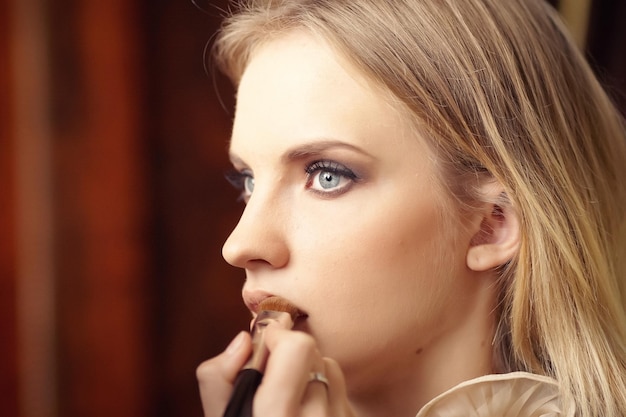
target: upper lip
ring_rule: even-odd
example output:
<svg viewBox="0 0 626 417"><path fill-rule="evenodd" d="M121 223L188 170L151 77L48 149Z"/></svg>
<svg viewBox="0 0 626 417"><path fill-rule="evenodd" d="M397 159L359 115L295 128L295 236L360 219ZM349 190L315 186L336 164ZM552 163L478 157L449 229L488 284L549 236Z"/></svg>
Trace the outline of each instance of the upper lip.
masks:
<svg viewBox="0 0 626 417"><path fill-rule="evenodd" d="M261 291L250 291L244 290L242 293L242 297L245 304L248 309L254 314L258 313L259 306L262 301L270 297L274 296L273 294Z"/></svg>
<svg viewBox="0 0 626 417"><path fill-rule="evenodd" d="M255 315L259 313L259 305L266 299L272 297L281 297L279 295L263 291L259 291L243 290L242 293L242 297L245 304L248 309ZM307 314L298 308L299 316L307 316ZM291 300L284 299L291 303Z"/></svg>

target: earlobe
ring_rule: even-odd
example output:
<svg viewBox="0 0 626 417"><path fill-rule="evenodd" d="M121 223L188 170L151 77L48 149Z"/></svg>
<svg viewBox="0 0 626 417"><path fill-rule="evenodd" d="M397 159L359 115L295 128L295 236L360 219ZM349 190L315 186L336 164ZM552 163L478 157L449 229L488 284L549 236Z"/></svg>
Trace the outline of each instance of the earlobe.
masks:
<svg viewBox="0 0 626 417"><path fill-rule="evenodd" d="M520 242L520 227L517 214L505 194L501 191L498 203L485 203L480 222L470 242L467 254L467 266L473 271L486 271L505 264L513 258L518 250Z"/></svg>

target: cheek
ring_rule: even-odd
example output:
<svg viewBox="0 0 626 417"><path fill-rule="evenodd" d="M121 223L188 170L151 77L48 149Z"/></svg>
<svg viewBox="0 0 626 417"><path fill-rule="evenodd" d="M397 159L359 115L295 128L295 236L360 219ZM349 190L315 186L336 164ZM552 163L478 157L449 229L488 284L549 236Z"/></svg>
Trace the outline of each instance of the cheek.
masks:
<svg viewBox="0 0 626 417"><path fill-rule="evenodd" d="M442 208L438 205L425 200L409 201L404 200L402 204L388 204L377 207L362 208L357 215L346 216L341 224L337 225L334 232L335 236L346 236L337 244L337 248L342 247L341 262L348 268L354 268L366 276L377 275L380 279L375 279L372 284L388 285L393 284L394 280L385 278L398 277L401 285L407 284L405 277L417 278L409 281L437 281L438 270L443 256L449 249L451 243L450 232L441 217ZM393 199L398 200L397 194Z"/></svg>
<svg viewBox="0 0 626 417"><path fill-rule="evenodd" d="M331 228L324 221L306 230L309 238L305 252L313 256L302 258L310 284L308 300L316 300L317 318L313 322L322 351L338 359L356 360L354 349L361 349L363 355L383 351L400 339L405 338L406 343L422 343L413 339L407 340L407 333L429 334L445 309L460 263L452 260L460 252L450 248L454 241L441 218L440 206L415 204L410 207L384 206L363 208L358 214L337 216Z"/></svg>
<svg viewBox="0 0 626 417"><path fill-rule="evenodd" d="M435 203L436 199L429 195L407 199L404 194L397 192L392 195L381 195L376 199L334 205L333 210L327 213L314 207L300 209L302 223L294 226L292 260L300 266L307 277L310 272L318 274L313 286L326 293L332 288L332 294L339 298L337 287L353 291L361 291L364 298L372 297L379 292L383 294L400 292L402 296L407 293L405 289L410 288L413 294L420 289L429 290L452 274L452 270L458 268L462 254L452 248L454 241L450 228L442 217L442 205Z"/></svg>

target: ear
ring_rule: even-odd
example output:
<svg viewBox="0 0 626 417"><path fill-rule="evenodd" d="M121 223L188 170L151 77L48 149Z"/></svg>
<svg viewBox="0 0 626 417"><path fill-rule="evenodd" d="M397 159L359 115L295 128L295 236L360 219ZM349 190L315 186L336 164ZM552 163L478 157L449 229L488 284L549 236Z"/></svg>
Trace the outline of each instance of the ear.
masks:
<svg viewBox="0 0 626 417"><path fill-rule="evenodd" d="M467 255L467 266L473 271L484 271L498 267L511 260L518 250L520 242L520 228L518 216L502 187L498 184L491 183L482 188L485 202L479 211L474 234L471 240Z"/></svg>

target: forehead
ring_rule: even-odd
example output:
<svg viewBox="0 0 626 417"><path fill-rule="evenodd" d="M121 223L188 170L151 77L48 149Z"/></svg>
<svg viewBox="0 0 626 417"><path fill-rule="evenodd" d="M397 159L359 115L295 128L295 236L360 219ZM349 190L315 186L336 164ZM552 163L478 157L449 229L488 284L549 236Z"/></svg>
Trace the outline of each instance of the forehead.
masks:
<svg viewBox="0 0 626 417"><path fill-rule="evenodd" d="M307 33L298 31L284 34L258 46L253 53L239 84L235 122L233 130L233 142L249 135L261 136L267 134L277 137L333 137L339 135L348 140L353 136L369 137L368 130L377 130L382 127L407 130L407 116L396 106L392 105L388 94L384 94L381 88L375 86L350 65L323 40Z"/></svg>
<svg viewBox="0 0 626 417"><path fill-rule="evenodd" d="M369 99L373 94L372 89L358 72L341 60L340 56L323 40L301 31L287 33L262 44L256 48L240 81L238 93L238 105L245 104L247 96L254 96L256 101L262 96L278 104L288 104L305 100L309 105L313 100L328 99L331 94L336 102L352 99Z"/></svg>

